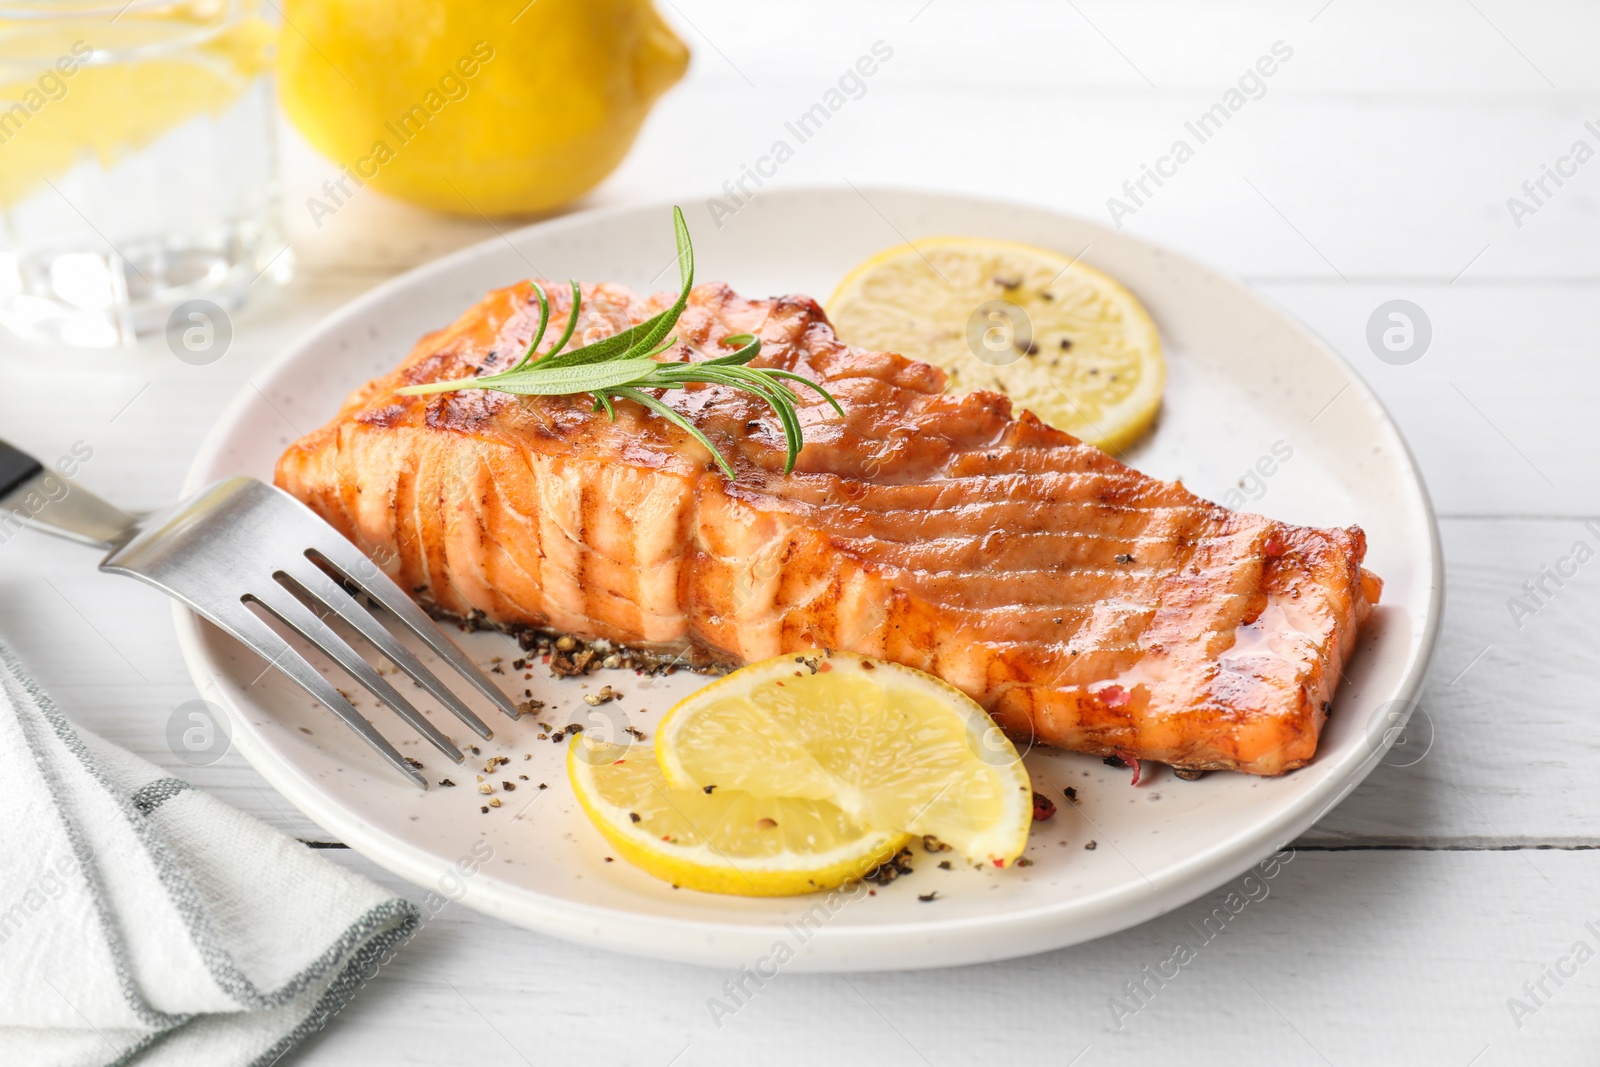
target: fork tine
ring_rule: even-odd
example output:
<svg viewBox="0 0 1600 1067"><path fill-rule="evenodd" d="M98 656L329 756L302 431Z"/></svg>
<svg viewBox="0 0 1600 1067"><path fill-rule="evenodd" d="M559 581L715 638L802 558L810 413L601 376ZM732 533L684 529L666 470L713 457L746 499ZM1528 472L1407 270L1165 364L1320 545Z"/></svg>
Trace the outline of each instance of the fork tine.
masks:
<svg viewBox="0 0 1600 1067"><path fill-rule="evenodd" d="M514 703L446 636L441 628L421 610L407 594L349 541L329 541L315 546L310 553L324 560L345 578L353 582L375 599L409 628L435 652L511 719L516 720L521 716Z"/></svg>
<svg viewBox="0 0 1600 1067"><path fill-rule="evenodd" d="M492 739L493 732L478 716L340 585L308 559L285 569L279 581L287 580L360 632L363 637L437 699L454 715L485 740Z"/></svg>
<svg viewBox="0 0 1600 1067"><path fill-rule="evenodd" d="M348 674L390 708L443 753L458 764L465 759L457 747L324 622L281 585L250 592L248 596L334 660Z"/></svg>
<svg viewBox="0 0 1600 1067"><path fill-rule="evenodd" d="M224 611L209 610L204 613L211 621L243 642L327 707L368 744L411 781L423 789L427 788L427 779L403 757L309 662L302 657L280 636L241 604L236 609Z"/></svg>

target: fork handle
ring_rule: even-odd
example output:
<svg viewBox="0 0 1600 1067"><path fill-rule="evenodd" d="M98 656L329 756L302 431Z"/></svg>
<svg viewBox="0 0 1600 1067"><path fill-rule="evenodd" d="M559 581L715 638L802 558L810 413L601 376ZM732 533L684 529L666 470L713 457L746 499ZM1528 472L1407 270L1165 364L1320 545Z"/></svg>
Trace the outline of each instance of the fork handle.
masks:
<svg viewBox="0 0 1600 1067"><path fill-rule="evenodd" d="M75 471L85 456L64 456L55 469L48 468L30 455L0 440L0 544L5 544L20 526L27 526L71 540L110 551L131 536L138 519L106 503L70 481L63 473L68 469Z"/></svg>
<svg viewBox="0 0 1600 1067"><path fill-rule="evenodd" d="M10 493L32 477L42 472L42 465L31 456L0 440L0 500L4 500Z"/></svg>

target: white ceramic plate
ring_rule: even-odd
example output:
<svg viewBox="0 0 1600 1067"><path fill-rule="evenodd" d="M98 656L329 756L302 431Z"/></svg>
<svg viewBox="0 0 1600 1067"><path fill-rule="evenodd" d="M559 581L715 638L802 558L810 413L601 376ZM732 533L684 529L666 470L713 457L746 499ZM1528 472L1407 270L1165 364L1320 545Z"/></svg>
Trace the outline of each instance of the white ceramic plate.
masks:
<svg viewBox="0 0 1600 1067"><path fill-rule="evenodd" d="M283 795L335 837L416 884L527 928L620 951L718 965L771 965L793 952L793 969L858 970L926 967L1005 958L1068 945L1140 923L1211 890L1301 834L1352 789L1379 760L1417 691L1441 608L1441 558L1429 501L1406 445L1374 395L1326 345L1236 283L1173 253L1096 225L1041 209L936 193L845 189L765 191L719 226L699 204L688 209L700 280L723 279L750 296L800 292L825 296L849 268L880 248L932 235L967 234L1024 240L1074 255L1124 281L1151 309L1165 341L1170 378L1160 426L1128 457L1137 468L1221 501L1233 489L1254 509L1301 524L1364 526L1370 538L1368 565L1387 582L1381 606L1359 643L1313 765L1272 781L1223 772L1185 783L1164 769L1135 789L1127 772L1082 755L1034 750L1026 759L1036 788L1059 803L1058 815L1035 825L1028 866L1007 871L945 870L919 851L914 874L859 898L744 899L678 891L616 860L572 800L562 764L565 745L535 740L535 723L495 721L496 736L466 768L453 768L382 709L363 704L383 731L424 763L430 780L452 777L459 787L414 790L318 706L221 633L180 610L177 622L185 658L203 693L230 709L236 746ZM531 276L621 281L644 292L676 285L669 210L658 205L573 215L480 244L388 282L345 308L260 373L220 418L189 474L190 490L231 473L270 478L275 459L291 440L328 420L350 389L395 365L423 333L449 324L487 290ZM588 681L620 688L626 719L648 734L671 703L705 679L682 673L658 681L610 671ZM504 686L552 702L556 722L583 721L582 681L523 677L505 665ZM518 786L484 815L474 773L494 754L511 758L489 777ZM518 655L510 638L482 632L460 637L479 662ZM436 708L421 705L458 739L467 733Z"/></svg>

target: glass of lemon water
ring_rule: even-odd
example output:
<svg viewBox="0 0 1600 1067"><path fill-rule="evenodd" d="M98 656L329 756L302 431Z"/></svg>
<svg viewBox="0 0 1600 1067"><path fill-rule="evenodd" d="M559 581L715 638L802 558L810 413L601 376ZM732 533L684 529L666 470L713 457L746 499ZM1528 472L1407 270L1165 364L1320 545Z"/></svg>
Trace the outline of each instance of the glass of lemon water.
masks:
<svg viewBox="0 0 1600 1067"><path fill-rule="evenodd" d="M281 230L270 69L276 33L248 0L0 0L0 323L20 336L48 343L95 347L127 346L165 329L175 309L195 299L235 308L255 285L284 279L291 265Z"/></svg>

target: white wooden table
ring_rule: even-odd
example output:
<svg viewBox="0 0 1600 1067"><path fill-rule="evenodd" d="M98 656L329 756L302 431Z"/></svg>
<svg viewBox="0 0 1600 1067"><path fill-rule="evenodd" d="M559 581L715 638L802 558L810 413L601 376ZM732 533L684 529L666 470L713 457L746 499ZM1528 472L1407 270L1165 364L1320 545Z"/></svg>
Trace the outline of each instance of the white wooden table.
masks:
<svg viewBox="0 0 1600 1067"><path fill-rule="evenodd" d="M1314 0L1250 4L815 0L803 5L680 0L662 6L696 52L690 78L663 101L627 162L586 204L706 197L739 174L877 40L893 57L769 183L897 184L994 194L1109 220L1108 204L1279 40L1294 52L1245 106L1122 222L1129 229L1235 273L1337 347L1388 403L1424 468L1440 517L1448 566L1447 618L1424 698L1432 749L1412 766L1385 766L1303 840L1266 901L1252 907L1120 1028L1109 1005L1225 894L1092 944L1013 962L943 971L852 976L783 975L719 1029L705 1007L729 974L591 952L449 906L294 1060L303 1064L819 1062L847 1057L885 1063L1230 1063L1583 1064L1600 1059L1600 963L1586 962L1558 983L1545 975L1581 942L1600 950L1600 772L1600 699L1600 562L1588 562L1518 623L1507 603L1582 542L1599 551L1600 396L1600 162L1589 162L1535 206L1521 188L1583 140L1600 149L1600 69L1593 61L1600 8L1575 2ZM159 341L131 354L0 350L0 434L49 459L83 440L95 451L80 480L134 508L172 500L193 452L221 406L264 362L326 313L392 274L495 233L485 222L435 219L366 191L317 229L304 204L331 170L285 130L287 208L300 270L287 289L262 291L234 320L235 343L222 361L199 368L179 362ZM43 537L20 537L0 548L0 630L75 719L403 893L418 893L324 836L234 755L198 772L181 765L163 740L169 712L195 692L179 659L165 601L139 585L97 575L84 551ZM1432 321L1432 347L1410 365L1380 363L1365 340L1370 313L1394 297L1415 301ZM1537 208L1514 219L1508 196Z"/></svg>

